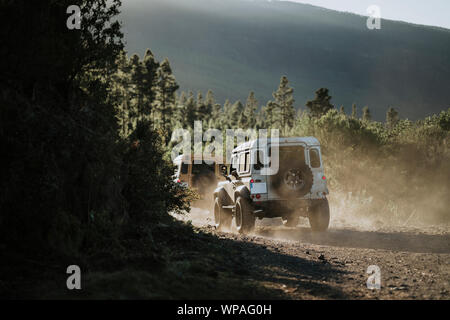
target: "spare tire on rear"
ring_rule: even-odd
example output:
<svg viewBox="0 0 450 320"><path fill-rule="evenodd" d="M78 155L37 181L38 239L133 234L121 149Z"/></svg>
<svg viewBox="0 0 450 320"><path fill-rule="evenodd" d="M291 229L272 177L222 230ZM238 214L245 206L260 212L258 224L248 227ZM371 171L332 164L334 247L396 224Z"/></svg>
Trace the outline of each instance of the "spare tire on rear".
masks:
<svg viewBox="0 0 450 320"><path fill-rule="evenodd" d="M298 165L290 167L280 168L280 169L277 175L273 177L272 186L276 189L278 194L282 197L300 197L304 196L310 192L313 185L313 173L308 165L304 164L305 165Z"/></svg>

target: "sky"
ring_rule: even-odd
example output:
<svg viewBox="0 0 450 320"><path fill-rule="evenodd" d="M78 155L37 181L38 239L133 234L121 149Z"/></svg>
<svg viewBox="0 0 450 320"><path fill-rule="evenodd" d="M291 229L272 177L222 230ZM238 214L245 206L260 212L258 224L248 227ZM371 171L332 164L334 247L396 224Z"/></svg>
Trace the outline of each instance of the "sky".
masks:
<svg viewBox="0 0 450 320"><path fill-rule="evenodd" d="M287 0L293 2L306 3L339 11L345 11L367 16L367 8L372 5L377 5L381 10L381 18L403 21L418 24L437 26L450 29L450 0Z"/></svg>

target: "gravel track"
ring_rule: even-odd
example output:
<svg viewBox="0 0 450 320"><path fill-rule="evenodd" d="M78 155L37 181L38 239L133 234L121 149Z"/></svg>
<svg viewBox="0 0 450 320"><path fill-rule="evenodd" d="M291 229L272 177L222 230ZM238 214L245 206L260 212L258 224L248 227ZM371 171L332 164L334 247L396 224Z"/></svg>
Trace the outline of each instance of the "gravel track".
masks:
<svg viewBox="0 0 450 320"><path fill-rule="evenodd" d="M294 299L450 299L450 234L445 227L414 228L410 227L401 227L373 230L360 230L354 227L332 226L326 233L312 233L306 223L295 228L283 227L278 219L265 219L258 223L254 233L250 235L240 235L235 232L217 232L213 226L211 216L208 212L194 209L192 213L179 218L185 220L189 220L196 226L221 238L235 241L240 245L242 260L240 267L249 279L254 280L269 288L282 290L286 298ZM381 271L381 289L367 289L367 268L372 265L378 266Z"/></svg>

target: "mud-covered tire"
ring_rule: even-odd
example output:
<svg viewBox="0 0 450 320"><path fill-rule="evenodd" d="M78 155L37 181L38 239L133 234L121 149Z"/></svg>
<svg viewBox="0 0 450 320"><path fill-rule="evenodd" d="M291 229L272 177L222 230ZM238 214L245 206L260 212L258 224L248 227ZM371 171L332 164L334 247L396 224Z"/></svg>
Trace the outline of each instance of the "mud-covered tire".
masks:
<svg viewBox="0 0 450 320"><path fill-rule="evenodd" d="M251 210L251 206L247 200L241 197L237 197L235 213L236 219L236 227L238 232L242 234L246 234L251 232L254 230L256 219Z"/></svg>
<svg viewBox="0 0 450 320"><path fill-rule="evenodd" d="M293 217L289 217L285 220L283 220L283 225L287 227L296 227L299 223L300 218L297 216L291 216Z"/></svg>
<svg viewBox="0 0 450 320"><path fill-rule="evenodd" d="M231 226L232 218L232 213L231 209L226 209L222 208L222 204L219 198L217 196L215 199L213 211L214 215L214 220L216 229L220 231L229 230Z"/></svg>
<svg viewBox="0 0 450 320"><path fill-rule="evenodd" d="M323 232L327 230L329 225L330 217L330 213L329 204L327 199L323 199L321 200L316 200L315 203L310 210L309 216L309 220L312 231L319 232Z"/></svg>

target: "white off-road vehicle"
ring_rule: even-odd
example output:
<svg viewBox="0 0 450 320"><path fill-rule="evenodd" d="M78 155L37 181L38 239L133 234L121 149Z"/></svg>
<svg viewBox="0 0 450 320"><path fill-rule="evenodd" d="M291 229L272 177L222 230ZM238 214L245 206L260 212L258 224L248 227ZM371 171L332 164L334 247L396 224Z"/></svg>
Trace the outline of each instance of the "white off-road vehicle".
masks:
<svg viewBox="0 0 450 320"><path fill-rule="evenodd" d="M263 142L259 139L254 140L244 143L233 150L231 158L231 165L222 165L222 174L226 177L226 181L219 182L217 187L214 191L214 216L216 227L220 230L230 228L234 216L238 233L250 233L254 228L256 219L281 217L286 226L296 226L301 216L308 217L312 231L324 231L328 228L330 217L329 205L326 196L329 194L323 168L320 143L315 137L292 137L275 140L267 139ZM273 169L274 163L278 163L278 168Z"/></svg>

